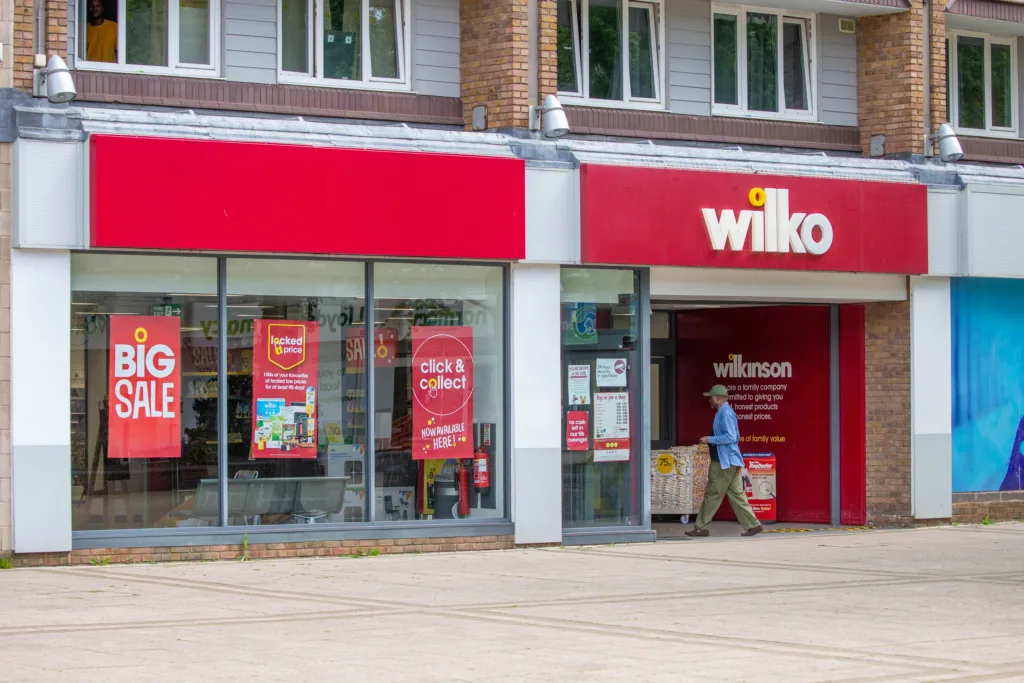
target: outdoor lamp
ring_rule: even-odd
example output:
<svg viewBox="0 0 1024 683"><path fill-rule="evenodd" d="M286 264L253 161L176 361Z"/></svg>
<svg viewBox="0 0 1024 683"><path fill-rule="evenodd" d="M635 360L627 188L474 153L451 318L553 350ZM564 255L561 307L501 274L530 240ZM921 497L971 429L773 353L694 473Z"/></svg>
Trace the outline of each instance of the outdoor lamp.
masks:
<svg viewBox="0 0 1024 683"><path fill-rule="evenodd" d="M59 55L51 55L45 66L45 73L42 74L44 55L36 55L36 61L35 65L37 76L36 96L42 96L41 88L45 86L45 93L49 102L57 104L67 103L75 99L77 94L73 79L65 61Z"/></svg>
<svg viewBox="0 0 1024 683"><path fill-rule="evenodd" d="M928 136L927 156L933 156L933 150L932 143L937 140L939 148L939 154L941 161L949 163L957 161L962 158L963 154L962 147L952 127L949 123L944 123L940 125L937 133Z"/></svg>
<svg viewBox="0 0 1024 683"><path fill-rule="evenodd" d="M544 136L550 138L562 137L570 132L569 124L565 113L558 99L553 95L546 95L543 106L530 107L530 131L540 131L542 126Z"/></svg>

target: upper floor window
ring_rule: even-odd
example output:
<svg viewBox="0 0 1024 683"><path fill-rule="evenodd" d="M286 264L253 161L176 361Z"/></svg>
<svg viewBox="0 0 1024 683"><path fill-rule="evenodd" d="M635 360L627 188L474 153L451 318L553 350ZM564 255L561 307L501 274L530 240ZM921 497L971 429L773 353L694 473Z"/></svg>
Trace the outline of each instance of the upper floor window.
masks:
<svg viewBox="0 0 1024 683"><path fill-rule="evenodd" d="M950 119L958 130L980 134L1015 136L1017 128L1016 95L1017 91L1016 38L998 38L982 34L953 32L946 39L947 59L947 107Z"/></svg>
<svg viewBox="0 0 1024 683"><path fill-rule="evenodd" d="M78 0L78 44L76 68L97 68L158 73L192 73L209 76L217 69L219 22L219 0Z"/></svg>
<svg viewBox="0 0 1024 683"><path fill-rule="evenodd" d="M713 78L713 113L718 114L801 119L813 119L815 115L814 96L814 81L813 16L768 10L712 5Z"/></svg>
<svg viewBox="0 0 1024 683"><path fill-rule="evenodd" d="M389 89L408 89L409 0L281 0L279 22L279 66L281 80L295 82L314 80L336 84Z"/></svg>
<svg viewBox="0 0 1024 683"><path fill-rule="evenodd" d="M659 105L662 101L662 78L664 63L661 2L625 0L557 0L557 61L558 91L563 97L626 103L633 105Z"/></svg>

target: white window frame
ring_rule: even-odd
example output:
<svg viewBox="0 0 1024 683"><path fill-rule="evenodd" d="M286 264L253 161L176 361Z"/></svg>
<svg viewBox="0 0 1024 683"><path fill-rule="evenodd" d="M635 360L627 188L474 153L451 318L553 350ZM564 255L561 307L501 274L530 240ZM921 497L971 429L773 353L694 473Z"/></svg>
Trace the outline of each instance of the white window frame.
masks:
<svg viewBox="0 0 1024 683"><path fill-rule="evenodd" d="M215 78L220 74L221 32L221 0L209 0L210 65L179 63L180 38L179 31L180 0L168 0L168 66L139 65L127 63L126 36L127 17L126 0L118 0L118 23L117 62L96 62L85 60L88 0L78 0L75 5L76 43L74 69L114 72Z"/></svg>
<svg viewBox="0 0 1024 683"><path fill-rule="evenodd" d="M947 85L949 96L949 121L957 132L973 136L1014 138L1018 137L1019 126L1017 41L1016 37L1005 37L963 30L949 30L946 37L949 42L949 53L947 59L950 81ZM984 77L985 129L968 128L959 126L959 95L958 40L960 36L984 39ZM991 97L992 93L991 48L993 44L1010 46L1011 64L1011 127L995 127L992 123L993 111Z"/></svg>
<svg viewBox="0 0 1024 683"><path fill-rule="evenodd" d="M369 19L369 0L361 0L361 80L351 80L327 78L323 76L324 57L324 43L323 0L307 0L307 17L313 17L313 21L307 23L307 74L283 70L283 3L279 0L277 4L278 82L287 84L323 86L356 89L371 89L391 91L411 91L411 0L396 0L397 20L400 26L401 39L397 47L399 75L398 79L372 77Z"/></svg>
<svg viewBox="0 0 1024 683"><path fill-rule="evenodd" d="M664 0L621 0L623 8L620 29L622 56L623 79L622 84L623 100L591 99L589 90L589 0L570 0L576 53L575 63L579 92L558 92L559 99L564 103L613 108L664 110L664 101L666 69L665 16ZM656 98L632 97L629 70L629 8L642 8L650 10L651 34L656 41L653 66ZM580 15L580 22L575 20Z"/></svg>
<svg viewBox="0 0 1024 683"><path fill-rule="evenodd" d="M711 32L711 99L713 115L763 119L788 120L806 122L817 122L817 91L816 16L812 13L773 9L753 6L712 3L711 8L710 28ZM776 15L778 32L777 77L778 112L770 112L748 109L747 66L747 13ZM734 16L737 21L737 73L738 105L716 103L714 94L715 72L714 17L718 14ZM805 69L804 88L809 107L805 110L786 109L783 37L785 24L801 22L804 27Z"/></svg>

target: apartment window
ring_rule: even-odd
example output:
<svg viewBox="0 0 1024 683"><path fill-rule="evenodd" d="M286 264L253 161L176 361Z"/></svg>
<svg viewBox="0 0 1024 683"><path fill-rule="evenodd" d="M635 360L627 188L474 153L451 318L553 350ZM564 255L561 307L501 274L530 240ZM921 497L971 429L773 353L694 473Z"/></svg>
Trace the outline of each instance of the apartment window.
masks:
<svg viewBox="0 0 1024 683"><path fill-rule="evenodd" d="M663 45L661 24L662 6L660 2L633 2L625 0L557 0L557 17L558 89L561 96L611 103L620 102L635 105L658 105L662 102Z"/></svg>
<svg viewBox="0 0 1024 683"><path fill-rule="evenodd" d="M713 6L713 66L714 114L807 119L814 118L813 41L813 17L778 12L721 6Z"/></svg>
<svg viewBox="0 0 1024 683"><path fill-rule="evenodd" d="M155 73L179 73L209 76L217 69L219 10L219 0L80 0L78 7L79 30L76 68L141 71Z"/></svg>
<svg viewBox="0 0 1024 683"><path fill-rule="evenodd" d="M950 118L958 129L983 134L1016 136L1017 127L1016 101L1017 83L1015 39L1007 39L972 33L952 33L947 39L947 89Z"/></svg>
<svg viewBox="0 0 1024 683"><path fill-rule="evenodd" d="M279 23L280 43L279 66L282 80L297 82L315 80L323 84L405 90L408 86L408 0L281 0Z"/></svg>

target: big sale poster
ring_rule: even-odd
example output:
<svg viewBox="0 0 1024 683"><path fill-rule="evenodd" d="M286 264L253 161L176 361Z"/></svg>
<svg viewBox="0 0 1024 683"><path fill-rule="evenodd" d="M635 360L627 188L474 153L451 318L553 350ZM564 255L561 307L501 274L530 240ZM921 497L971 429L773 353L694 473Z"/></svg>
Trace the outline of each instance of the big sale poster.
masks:
<svg viewBox="0 0 1024 683"><path fill-rule="evenodd" d="M110 316L110 355L107 458L181 458L181 441L180 320L176 317L154 316Z"/></svg>
<svg viewBox="0 0 1024 683"><path fill-rule="evenodd" d="M318 322L257 320L254 330L253 371L252 385L253 399L253 423L251 453L254 458L316 458L317 386L319 349L318 345L319 327Z"/></svg>
<svg viewBox="0 0 1024 683"><path fill-rule="evenodd" d="M473 437L472 433L474 372L472 328L467 326L451 326L425 327L417 326L412 328L413 428L412 458L416 460L457 458L466 459L473 456Z"/></svg>

